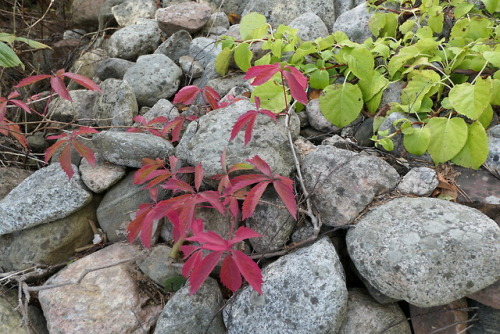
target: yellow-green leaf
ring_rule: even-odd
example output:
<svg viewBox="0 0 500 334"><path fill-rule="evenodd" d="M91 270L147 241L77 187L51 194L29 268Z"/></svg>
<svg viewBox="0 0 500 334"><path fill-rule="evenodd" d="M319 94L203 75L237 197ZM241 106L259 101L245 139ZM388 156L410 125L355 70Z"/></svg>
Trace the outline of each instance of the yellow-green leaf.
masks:
<svg viewBox="0 0 500 334"><path fill-rule="evenodd" d="M483 57L496 67L500 67L500 51L487 51L482 53Z"/></svg>
<svg viewBox="0 0 500 334"><path fill-rule="evenodd" d="M410 133L404 134L403 142L406 149L410 153L416 155L423 155L426 151L429 146L430 142L431 136L430 130L426 127L419 128L408 128L412 130Z"/></svg>
<svg viewBox="0 0 500 334"><path fill-rule="evenodd" d="M266 32L267 30L267 22L265 16L256 12L253 12L246 15L241 19L240 26L240 35L243 40L246 40L256 38L261 38L265 36L255 37L263 31L257 31L259 32L254 34L254 30L261 28L262 30L262 26L266 26Z"/></svg>
<svg viewBox="0 0 500 334"><path fill-rule="evenodd" d="M456 164L467 168L478 169L486 160L488 156L488 140L486 132L484 128L480 122L474 122L468 126L468 136L464 146L460 152L452 159L452 162Z"/></svg>
<svg viewBox="0 0 500 334"><path fill-rule="evenodd" d="M349 83L342 84L344 85L338 84L331 85L325 88L324 93L320 98L320 109L326 119L339 128L346 126L356 119L361 111L363 104L361 91L357 85L353 85Z"/></svg>
<svg viewBox="0 0 500 334"><path fill-rule="evenodd" d="M2 42L0 42L0 66L3 67L14 67L20 65L21 65L24 70L24 66L19 58L16 54L9 46Z"/></svg>
<svg viewBox="0 0 500 334"><path fill-rule="evenodd" d="M229 65L230 59L234 49L223 49L218 55L215 62L215 68L217 72L218 73L223 76L227 73Z"/></svg>
<svg viewBox="0 0 500 334"><path fill-rule="evenodd" d="M431 138L428 150L429 153L436 164L448 161L457 155L464 146L467 140L468 132L467 125L463 119L458 117L451 118L441 117L435 117L430 119L426 127L429 128L431 134Z"/></svg>
<svg viewBox="0 0 500 334"><path fill-rule="evenodd" d="M253 54L249 49L250 45L247 43L240 43L234 50L234 58L236 63L239 68L245 72L251 67L251 61Z"/></svg>
<svg viewBox="0 0 500 334"><path fill-rule="evenodd" d="M351 70L355 76L361 79L370 80L373 75L374 71L374 58L371 52L367 49L363 47L356 47L350 52L348 58L347 56L349 70Z"/></svg>
<svg viewBox="0 0 500 334"><path fill-rule="evenodd" d="M474 85L469 83L464 83L459 85L455 85L449 92L449 99L453 107L457 112L474 120L478 119L489 103L490 103L491 85L490 81L478 77Z"/></svg>

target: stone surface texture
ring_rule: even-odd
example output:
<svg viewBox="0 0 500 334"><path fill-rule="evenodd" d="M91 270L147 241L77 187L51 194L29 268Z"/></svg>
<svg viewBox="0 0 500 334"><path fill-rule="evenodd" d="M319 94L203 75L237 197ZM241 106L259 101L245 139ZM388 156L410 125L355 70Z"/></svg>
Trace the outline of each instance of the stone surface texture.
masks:
<svg viewBox="0 0 500 334"><path fill-rule="evenodd" d="M199 30L206 24L210 17L211 13L211 9L209 6L190 1L164 8L158 9L156 13L156 19L161 30L169 36L180 30L185 30L191 33L197 32Z"/></svg>
<svg viewBox="0 0 500 334"><path fill-rule="evenodd" d="M347 245L349 253L360 274L381 292L393 298L405 300L416 306L425 307L443 305L480 290L494 283L500 274L500 250L499 245L500 229L494 221L478 211L465 206L438 199L424 198L399 198L383 204L361 218L354 229L347 232Z"/></svg>
<svg viewBox="0 0 500 334"><path fill-rule="evenodd" d="M434 191L437 186L439 182L437 178L437 174L435 170L425 167L419 167L411 169L403 178L402 181L398 184L397 188L402 194L406 195L425 196L429 196Z"/></svg>
<svg viewBox="0 0 500 334"><path fill-rule="evenodd" d="M93 107L93 114L97 121L97 126L129 126L133 124L133 119L138 113L138 106L134 92L131 85L125 81L117 79L106 79L101 85L102 89L104 93L98 96L97 100Z"/></svg>
<svg viewBox="0 0 500 334"><path fill-rule="evenodd" d="M13 167L0 167L0 200L4 198L10 191L19 185L22 181L34 172L22 169Z"/></svg>
<svg viewBox="0 0 500 334"><path fill-rule="evenodd" d="M122 178L125 174L125 167L116 165L109 163L98 163L93 166L85 159L83 159L79 167L80 172L82 180L87 187L95 193L101 193L105 191Z"/></svg>
<svg viewBox="0 0 500 334"><path fill-rule="evenodd" d="M325 23L321 19L318 15L312 12L307 12L297 17L292 21L290 22L289 26L293 28L298 29L297 35L304 41L309 41L314 40L321 37L327 37L329 34L328 29Z"/></svg>
<svg viewBox="0 0 500 334"><path fill-rule="evenodd" d="M111 11L115 19L120 26L126 26L136 24L140 18L149 19L153 19L157 8L156 4L154 0L127 0L111 8Z"/></svg>
<svg viewBox="0 0 500 334"><path fill-rule="evenodd" d="M156 21L154 20L140 20L137 24L127 26L117 31L109 38L106 49L110 57L119 58L134 61L141 55L151 54L158 46L160 44L161 36L160 30Z"/></svg>

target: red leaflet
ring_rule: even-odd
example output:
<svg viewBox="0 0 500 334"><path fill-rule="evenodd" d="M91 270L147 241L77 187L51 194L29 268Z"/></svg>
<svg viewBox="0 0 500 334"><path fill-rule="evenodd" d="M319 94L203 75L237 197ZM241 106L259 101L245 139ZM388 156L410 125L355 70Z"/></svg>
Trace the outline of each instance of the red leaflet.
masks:
<svg viewBox="0 0 500 334"><path fill-rule="evenodd" d="M79 84L84 87L90 90L95 91L103 92L98 85L88 78L84 76L77 74L69 72L61 72L60 75L67 77L71 79Z"/></svg>
<svg viewBox="0 0 500 334"><path fill-rule="evenodd" d="M28 141L24 135L21 131L19 125L5 118L4 119L0 118L0 134L2 134L6 136L10 135L11 136L15 139L26 149L28 149L28 145L29 145Z"/></svg>
<svg viewBox="0 0 500 334"><path fill-rule="evenodd" d="M232 251L233 258L240 272L248 283L252 286L252 288L260 294L263 294L262 289L263 280L261 271L257 264L249 257L240 251Z"/></svg>
<svg viewBox="0 0 500 334"><path fill-rule="evenodd" d="M32 76L25 78L22 80L16 85L13 87L18 88L23 87L34 83L51 77L51 75L44 74L46 75L38 75Z"/></svg>
<svg viewBox="0 0 500 334"><path fill-rule="evenodd" d="M257 155L249 159L247 159L248 162L257 168L260 172L269 177L273 177L272 171L269 165L261 158Z"/></svg>
<svg viewBox="0 0 500 334"><path fill-rule="evenodd" d="M227 288L233 292L234 292L240 288L242 284L242 280L240 272L238 267L235 262L231 256L225 256L224 260L223 260L221 269L220 274L221 281Z"/></svg>
<svg viewBox="0 0 500 334"><path fill-rule="evenodd" d="M251 85L256 86L261 85L266 82L273 77L273 75L277 73L281 70L281 65L278 63L268 65L259 65L249 68L247 72L244 77L245 80L253 79Z"/></svg>
<svg viewBox="0 0 500 334"><path fill-rule="evenodd" d="M223 254L223 252L213 252L204 257L197 265L193 270L189 278L190 288L190 294L193 294L199 289L210 273L215 267Z"/></svg>
<svg viewBox="0 0 500 334"><path fill-rule="evenodd" d="M206 102L211 106L212 110L214 110L220 108L219 104L218 103L220 99L220 97L218 93L211 87L210 86L206 86L202 91L202 95Z"/></svg>
<svg viewBox="0 0 500 334"><path fill-rule="evenodd" d="M192 104L194 100L201 90L199 87L192 85L190 86L186 86L179 90L175 96L173 101L175 104L180 103L185 104L183 105L188 105Z"/></svg>
<svg viewBox="0 0 500 334"><path fill-rule="evenodd" d="M306 85L302 86L301 84L294 73L294 72L283 71L283 74L286 81L290 89L290 92L293 98L301 103L305 105L309 102L308 101L307 95L305 91L306 87ZM292 68L302 76L304 76L299 71L292 67L290 68Z"/></svg>
<svg viewBox="0 0 500 334"><path fill-rule="evenodd" d="M243 203L242 212L242 219L248 218L252 216L259 201L263 193L271 181L263 181L254 186L248 193Z"/></svg>
<svg viewBox="0 0 500 334"><path fill-rule="evenodd" d="M62 98L69 101L73 102L73 101L61 77L59 76L54 76L50 78L50 83L53 90Z"/></svg>

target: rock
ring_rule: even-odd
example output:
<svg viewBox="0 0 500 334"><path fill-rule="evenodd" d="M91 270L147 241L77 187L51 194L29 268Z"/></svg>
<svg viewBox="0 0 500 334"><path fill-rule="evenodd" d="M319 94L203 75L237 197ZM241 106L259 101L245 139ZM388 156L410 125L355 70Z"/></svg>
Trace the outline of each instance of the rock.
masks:
<svg viewBox="0 0 500 334"><path fill-rule="evenodd" d="M84 89L80 90L73 90L69 91L70 97L72 98L73 102L57 97L50 102L48 108L48 115L53 120L70 123L76 120L81 124L82 123L89 125L94 121L88 121L94 118L92 111L96 100L101 94L97 92Z"/></svg>
<svg viewBox="0 0 500 334"><path fill-rule="evenodd" d="M133 124L133 119L138 113L138 106L133 89L129 83L123 80L115 79L106 79L101 85L104 94L100 95L94 105L93 113L96 119L97 125L106 127L107 126L119 126L117 127L130 126ZM120 132L126 129L119 128Z"/></svg>
<svg viewBox="0 0 500 334"><path fill-rule="evenodd" d="M341 129L337 127L327 120L321 112L319 106L319 99L311 99L307 104L305 109L305 113L307 116L309 124L314 128L319 131L327 133L338 134L341 132Z"/></svg>
<svg viewBox="0 0 500 334"><path fill-rule="evenodd" d="M165 159L172 155L174 151L172 144L165 139L146 133L133 133L123 132L105 131L95 135L92 141L96 148L98 153L102 156L104 160L118 165L138 168L142 167L142 158L156 158Z"/></svg>
<svg viewBox="0 0 500 334"><path fill-rule="evenodd" d="M24 270L36 265L55 265L69 260L75 253L75 249L92 243L93 235L93 231L88 221L91 220L96 221L96 203L92 203L64 218L51 222L29 228L12 234L0 236L0 249L2 256L0 260L0 266L8 271L17 271Z"/></svg>
<svg viewBox="0 0 500 334"><path fill-rule="evenodd" d="M77 59L74 63L72 67L71 72L84 76L91 79L95 76L96 70L97 65L101 62L108 58L107 52L102 49L95 49L85 53ZM83 87L72 80L68 86L69 90L73 90L77 87Z"/></svg>
<svg viewBox="0 0 500 334"><path fill-rule="evenodd" d="M353 147L353 143L349 140L342 137L338 135L334 135L325 139L321 142L321 145L327 145L332 146L338 148L347 150Z"/></svg>
<svg viewBox="0 0 500 334"><path fill-rule="evenodd" d="M464 193L460 192L458 197L457 202L477 209L496 221L500 225L500 180L489 172L483 169L476 170L455 166L454 170L459 173L458 177L456 179L457 184Z"/></svg>
<svg viewBox="0 0 500 334"><path fill-rule="evenodd" d="M260 295L247 286L234 296L230 307L224 309L224 321L229 333L318 333L336 333L343 320L347 305L347 294L343 269L333 246L327 238L323 238L312 245L283 256L263 269L264 282L262 288L264 294Z"/></svg>
<svg viewBox="0 0 500 334"><path fill-rule="evenodd" d="M245 7L249 0L201 0L200 3L205 3L211 7L213 11L221 11L227 14L233 13L236 14L241 15Z"/></svg>
<svg viewBox="0 0 500 334"><path fill-rule="evenodd" d="M312 0L290 0L285 3L277 0L256 0L248 2L243 12L243 16L251 12L257 12L266 16L268 23L275 27L281 24L289 25L293 20L302 14L307 12L311 12L319 16L323 21L327 27L331 27L335 21L336 15L334 5L334 1Z"/></svg>
<svg viewBox="0 0 500 334"><path fill-rule="evenodd" d="M152 108L142 115L147 122L148 122L158 117L165 117L169 121L173 120L180 115L178 111L170 101L165 99L160 99Z"/></svg>
<svg viewBox="0 0 500 334"><path fill-rule="evenodd" d="M222 319L220 309L223 305L223 298L216 281L209 277L203 284L196 294L192 295L189 294L189 286L185 286L174 295L167 303L160 316L154 334L160 334L181 333L185 334L206 333L222 334L226 333Z"/></svg>
<svg viewBox="0 0 500 334"><path fill-rule="evenodd" d="M489 152L486 164L494 173L496 173L497 177L500 177L500 124L490 128L487 132L488 132L489 147Z"/></svg>
<svg viewBox="0 0 500 334"><path fill-rule="evenodd" d="M230 90L236 87L245 89L250 91L254 89L247 80L243 79L245 75L237 73L228 73L226 76L209 80L206 85L211 87L218 92L220 96L224 96L229 93Z"/></svg>
<svg viewBox="0 0 500 334"><path fill-rule="evenodd" d="M161 310L161 306L154 303L139 287L133 274L138 273L130 263L124 263L110 267L88 273L79 284L72 284L56 288L39 291L39 300L47 320L48 328L50 333L101 333L105 327L106 333L142 333L149 330L154 324ZM140 256L141 254L137 246L126 244L114 244L89 255L70 264L63 270L49 279L45 285L74 281L82 275L84 271Z"/></svg>
<svg viewBox="0 0 500 334"><path fill-rule="evenodd" d="M117 23L121 26L126 26L136 24L140 18L147 19L153 19L157 8L156 4L154 0L127 0L111 8L111 11Z"/></svg>
<svg viewBox="0 0 500 334"><path fill-rule="evenodd" d="M228 17L224 12L214 12L210 17L207 22L201 30L201 34L208 36L212 35L213 36L219 36L225 34L229 28L230 24Z"/></svg>
<svg viewBox="0 0 500 334"><path fill-rule="evenodd" d="M356 130L354 137L359 145L367 147L371 147L374 146L374 141L370 140L374 133L373 128L374 118L367 118L362 122Z"/></svg>
<svg viewBox="0 0 500 334"><path fill-rule="evenodd" d="M153 106L160 98L168 98L172 96L176 93L179 86L182 70L173 61L163 54L141 55L137 60L136 64L128 69L124 76L124 80L128 82L132 87L138 103L141 106Z"/></svg>
<svg viewBox="0 0 500 334"><path fill-rule="evenodd" d="M137 262L137 264L143 273L153 280L161 286L165 286L165 281L170 278L176 277L181 275L181 269L177 267L169 266L167 262L170 256L171 248L166 245L158 244L153 247L147 257Z"/></svg>
<svg viewBox="0 0 500 334"><path fill-rule="evenodd" d="M500 252L497 247L500 236L500 229L496 223L480 212L462 205L438 199L424 198L397 198L379 206L360 219L355 228L348 231L347 238L348 251L359 273L377 289L391 298L402 299L416 306L427 307L443 305L478 291L494 283L499 276Z"/></svg>
<svg viewBox="0 0 500 334"><path fill-rule="evenodd" d="M372 333L402 334L406 333L411 334L411 330L405 315L398 305L395 302L387 305L382 305L373 300L367 292L362 289L350 289L348 293L347 312L343 323L338 333L343 334Z"/></svg>
<svg viewBox="0 0 500 334"><path fill-rule="evenodd" d="M398 81L394 82L391 82L383 92L382 95L381 103L380 104L380 108L384 107L390 103L401 103L401 97L402 91L407 83L403 81Z"/></svg>
<svg viewBox="0 0 500 334"><path fill-rule="evenodd" d="M14 297L9 299L9 298L4 297L4 292L0 291L0 333L19 334L30 334L30 332L27 328L23 326L23 321L22 316L16 309L18 303L11 301L16 299Z"/></svg>
<svg viewBox="0 0 500 334"><path fill-rule="evenodd" d="M254 213L251 218L246 219L247 226L258 233L264 237L248 239L256 252L263 253L278 250L283 248L289 240L295 226L295 221L288 211L275 191L270 189L269 191L265 192L262 198L264 202L257 205Z"/></svg>
<svg viewBox="0 0 500 334"><path fill-rule="evenodd" d="M90 165L87 160L83 159L79 167L80 172L82 180L89 189L96 193L101 193L105 191L121 179L125 174L125 167L107 163L98 163L94 166Z"/></svg>
<svg viewBox="0 0 500 334"><path fill-rule="evenodd" d="M289 26L298 30L297 36L304 41L311 41L321 37L326 37L329 35L328 28L318 15L312 12L307 12L297 17L292 21L290 22Z"/></svg>
<svg viewBox="0 0 500 334"><path fill-rule="evenodd" d="M44 134L43 132L37 132L32 135L28 136L27 137L28 141L30 150L33 152L40 153L44 153L46 149L50 146L49 142L45 139ZM2 197L0 193L0 198Z"/></svg>
<svg viewBox="0 0 500 334"><path fill-rule="evenodd" d="M191 79L199 78L203 73L204 69L203 65L199 62L195 60L191 57L186 55L187 56L181 56L179 59L179 64L185 76Z"/></svg>
<svg viewBox="0 0 500 334"><path fill-rule="evenodd" d="M189 55L193 58L198 61L208 70L210 64L214 65L213 64L217 56L221 51L222 49L220 45L216 45L214 40L207 38L203 37L199 37L192 40L189 50Z"/></svg>
<svg viewBox="0 0 500 334"><path fill-rule="evenodd" d="M418 168L413 168L403 177L402 181L398 185L396 189L405 195L426 196L430 196L439 183L437 177L436 171L430 168L424 167L416 167Z"/></svg>
<svg viewBox="0 0 500 334"><path fill-rule="evenodd" d="M185 30L191 33L197 32L206 24L209 19L211 14L211 10L209 6L189 1L191 2L184 2L180 4L170 6L166 8L161 8L156 11L156 19L161 30L169 36L180 30Z"/></svg>
<svg viewBox="0 0 500 334"><path fill-rule="evenodd" d="M365 2L363 1L365 0L337 0L334 5L335 9L335 13L337 18L342 14L347 11L352 9L357 6Z"/></svg>
<svg viewBox="0 0 500 334"><path fill-rule="evenodd" d="M83 39L87 33L84 29L68 29L70 30L65 30L63 33L63 39L79 39L79 38Z"/></svg>
<svg viewBox="0 0 500 334"><path fill-rule="evenodd" d="M193 166L202 162L207 178L223 172L220 165L220 156L225 147L227 147L227 155L226 162L228 166L242 162L254 156L258 155L269 164L273 172L288 177L293 170L293 165L288 162L292 160L291 151L288 142L287 134L284 122L284 118L280 118L276 124L270 117L258 114L253 133L253 139L245 147L244 142L244 133L240 132L233 141L228 142L231 130L238 117L250 110L255 108L254 104L246 100L241 100L224 108L214 110L201 117L196 121L189 124L177 148L176 156ZM296 137L299 129L298 120L294 114L291 125L292 137Z"/></svg>
<svg viewBox="0 0 500 334"><path fill-rule="evenodd" d="M47 167L41 168L23 181L6 196L0 202L0 235L11 233L66 217L76 211L88 204L92 199L92 194L86 190L80 179L80 175L75 166L72 166L75 171L75 173L70 181L68 177L58 164L52 164Z"/></svg>
<svg viewBox="0 0 500 334"><path fill-rule="evenodd" d="M155 54L164 54L177 64L180 57L189 53L189 50L192 40L191 34L185 30L179 30L173 34L154 51Z"/></svg>
<svg viewBox="0 0 500 334"><path fill-rule="evenodd" d="M119 58L133 61L141 55L150 54L157 48L160 43L161 34L157 22L154 20L141 20L136 24L127 26L117 31L108 39L107 50L110 57Z"/></svg>
<svg viewBox="0 0 500 334"><path fill-rule="evenodd" d="M112 8L123 3L128 0L105 0L99 11L98 21L99 23L99 29L103 29L109 27L115 27L118 25L112 12Z"/></svg>
<svg viewBox="0 0 500 334"><path fill-rule="evenodd" d="M0 201L13 189L17 186L25 179L34 172L22 169L13 167L0 167Z"/></svg>
<svg viewBox="0 0 500 334"><path fill-rule="evenodd" d="M111 78L118 79L122 79L127 69L134 65L134 62L129 61L124 59L116 58L107 58L99 63L95 69L95 73L98 78L103 81Z"/></svg>
<svg viewBox="0 0 500 334"><path fill-rule="evenodd" d="M467 298L472 299L486 306L496 309L500 309L500 280L495 283L475 293L468 295Z"/></svg>
<svg viewBox="0 0 500 334"><path fill-rule="evenodd" d="M365 40L372 37L372 35L368 25L369 20L373 15L372 11L369 11L366 3L362 3L354 8L347 11L339 15L333 24L332 28L332 32L343 31L348 36L351 41L362 44Z"/></svg>
<svg viewBox="0 0 500 334"><path fill-rule="evenodd" d="M428 308L420 308L410 304L410 312L414 334L426 334L434 332L438 333L453 334L465 333L468 326L467 321L468 317L467 308L467 300L464 298L445 305Z"/></svg>
<svg viewBox="0 0 500 334"><path fill-rule="evenodd" d="M133 219L137 210L139 205L143 203L152 203L149 192L143 185L137 185L133 184L133 177L134 173L130 172L127 176L115 185L106 193L97 210L97 219L100 226L106 234L109 240L113 242L127 239L126 228ZM158 200L162 200L165 195L165 191L161 189L158 196Z"/></svg>
<svg viewBox="0 0 500 334"><path fill-rule="evenodd" d="M393 189L399 181L399 174L386 162L376 157L363 155L329 146L321 146L304 157L302 167L305 185L311 192L311 198L314 202L321 216L323 223L328 226L339 226L351 223L367 205L371 203L375 196L385 193Z"/></svg>
<svg viewBox="0 0 500 334"><path fill-rule="evenodd" d="M99 11L105 0L74 0L71 5L72 18L72 22L74 22L75 26L81 27L82 26L96 28L98 23Z"/></svg>

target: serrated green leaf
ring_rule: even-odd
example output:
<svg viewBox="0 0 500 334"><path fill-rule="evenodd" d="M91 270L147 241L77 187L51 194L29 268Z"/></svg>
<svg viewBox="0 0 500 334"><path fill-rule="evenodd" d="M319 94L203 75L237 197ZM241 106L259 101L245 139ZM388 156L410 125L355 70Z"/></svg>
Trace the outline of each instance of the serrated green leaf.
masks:
<svg viewBox="0 0 500 334"><path fill-rule="evenodd" d="M217 72L218 73L223 76L228 72L228 69L231 57L234 49L224 49L217 55L215 63L215 68Z"/></svg>
<svg viewBox="0 0 500 334"><path fill-rule="evenodd" d="M234 58L236 63L239 68L245 72L251 67L251 60L253 56L253 54L250 50L250 45L246 43L240 43L234 50Z"/></svg>
<svg viewBox="0 0 500 334"><path fill-rule="evenodd" d="M457 117L453 118L435 117L430 119L426 126L430 130L431 138L428 150L429 153L436 164L448 161L457 155L464 146L467 140L467 136L468 130L467 125L463 119Z"/></svg>
<svg viewBox="0 0 500 334"><path fill-rule="evenodd" d="M410 154L419 155L423 155L426 151L429 146L431 137L430 131L426 126L418 128L410 128L414 131L409 131L404 134L403 143L406 149Z"/></svg>
<svg viewBox="0 0 500 334"><path fill-rule="evenodd" d="M381 31L385 25L386 21L385 16L381 13L379 12L374 14L369 18L368 25L371 32L375 37L379 37Z"/></svg>
<svg viewBox="0 0 500 334"><path fill-rule="evenodd" d="M276 84L275 80L271 79L263 84L255 87L252 93L252 97L259 96L261 103L261 108L270 110L274 112L281 112L287 107L285 103L285 99L283 93L283 86ZM276 79L280 77L280 75L278 72L274 77ZM287 92L287 101L291 100L290 96Z"/></svg>
<svg viewBox="0 0 500 334"><path fill-rule="evenodd" d="M377 94L382 90L386 88L390 81L383 76L383 75L376 71L374 71L372 76L370 80L362 79L359 80L358 85L362 92L364 101L366 102L370 100Z"/></svg>
<svg viewBox="0 0 500 334"><path fill-rule="evenodd" d="M487 10L490 14L494 14L496 12L500 12L500 0L481 0L484 4Z"/></svg>
<svg viewBox="0 0 500 334"><path fill-rule="evenodd" d="M390 48L386 45L382 43L375 43L375 44L372 50L374 52L386 59L390 56Z"/></svg>
<svg viewBox="0 0 500 334"><path fill-rule="evenodd" d="M416 21L409 19L399 26L399 31L404 35L412 30L416 25Z"/></svg>
<svg viewBox="0 0 500 334"><path fill-rule="evenodd" d="M273 55L279 58L281 58L282 52L283 40L281 39L276 39L271 45L271 51Z"/></svg>
<svg viewBox="0 0 500 334"><path fill-rule="evenodd" d="M464 146L460 152L452 159L452 162L463 167L475 169L477 170L486 160L488 156L488 140L486 132L484 128L480 122L474 122L468 126L468 134L467 139Z"/></svg>
<svg viewBox="0 0 500 334"><path fill-rule="evenodd" d="M493 105L500 105L500 79L495 78L495 79L492 80L492 86L490 103ZM500 75L500 71L496 71L499 73Z"/></svg>
<svg viewBox="0 0 500 334"><path fill-rule="evenodd" d="M296 49L290 60L290 63L294 64L298 62L304 58L305 56L318 51L316 47L310 42L304 42Z"/></svg>
<svg viewBox="0 0 500 334"><path fill-rule="evenodd" d="M315 89L323 89L329 85L329 75L327 71L325 70L318 70L316 71L315 71L311 74L309 82L311 87Z"/></svg>
<svg viewBox="0 0 500 334"><path fill-rule="evenodd" d="M370 80L373 75L374 71L374 58L371 52L367 49L363 47L357 47L350 51L348 58L347 56L349 70L351 70L355 76L359 78L359 79Z"/></svg>
<svg viewBox="0 0 500 334"><path fill-rule="evenodd" d="M500 67L500 51L487 51L482 53L483 57L496 67Z"/></svg>
<svg viewBox="0 0 500 334"><path fill-rule="evenodd" d="M9 46L2 42L0 42L0 66L3 67L13 67L21 65L24 70L24 65L16 54Z"/></svg>
<svg viewBox="0 0 500 334"><path fill-rule="evenodd" d="M271 62L271 54L268 53L259 59L254 62L255 65L269 65Z"/></svg>
<svg viewBox="0 0 500 334"><path fill-rule="evenodd" d="M408 106L408 112L418 112L420 111L423 99L428 95L426 94L432 94L432 90L436 84L436 83L440 81L440 76L436 72L429 70L414 70L408 83L406 87L402 90L401 97L401 104Z"/></svg>
<svg viewBox="0 0 500 334"><path fill-rule="evenodd" d="M485 129L489 127L493 118L494 112L492 107L490 106L492 105L488 105L481 115L478 119L477 121L480 122Z"/></svg>
<svg viewBox="0 0 500 334"><path fill-rule="evenodd" d="M319 50L322 50L333 47L333 46L335 43L335 35L333 34L330 35L324 38L318 38L314 41L318 46Z"/></svg>
<svg viewBox="0 0 500 334"><path fill-rule="evenodd" d="M478 119L487 106L490 102L491 90L491 83L487 80L478 77L475 84L465 83L459 85L455 85L449 92L449 100L453 107L457 112L474 120Z"/></svg>
<svg viewBox="0 0 500 334"><path fill-rule="evenodd" d="M240 35L243 40L246 40L256 38L261 38L265 36L255 37L254 35L254 31L262 26L266 26L266 34L267 32L267 21L265 16L256 12L252 12L242 17L240 24ZM259 35L256 32L255 35Z"/></svg>
<svg viewBox="0 0 500 334"><path fill-rule="evenodd" d="M324 94L320 98L320 109L326 119L339 128L343 127L349 124L357 118L363 106L362 95L361 91L357 85L353 85L349 83L344 83L343 85L339 84L330 85L324 89Z"/></svg>
<svg viewBox="0 0 500 334"><path fill-rule="evenodd" d="M383 138L379 140L379 145L380 145L387 151L392 151L394 149L394 145L393 141L389 138Z"/></svg>
<svg viewBox="0 0 500 334"><path fill-rule="evenodd" d="M365 102L366 107L371 114L374 114L378 109L380 105L384 90L380 90L378 93L373 96L370 100Z"/></svg>

